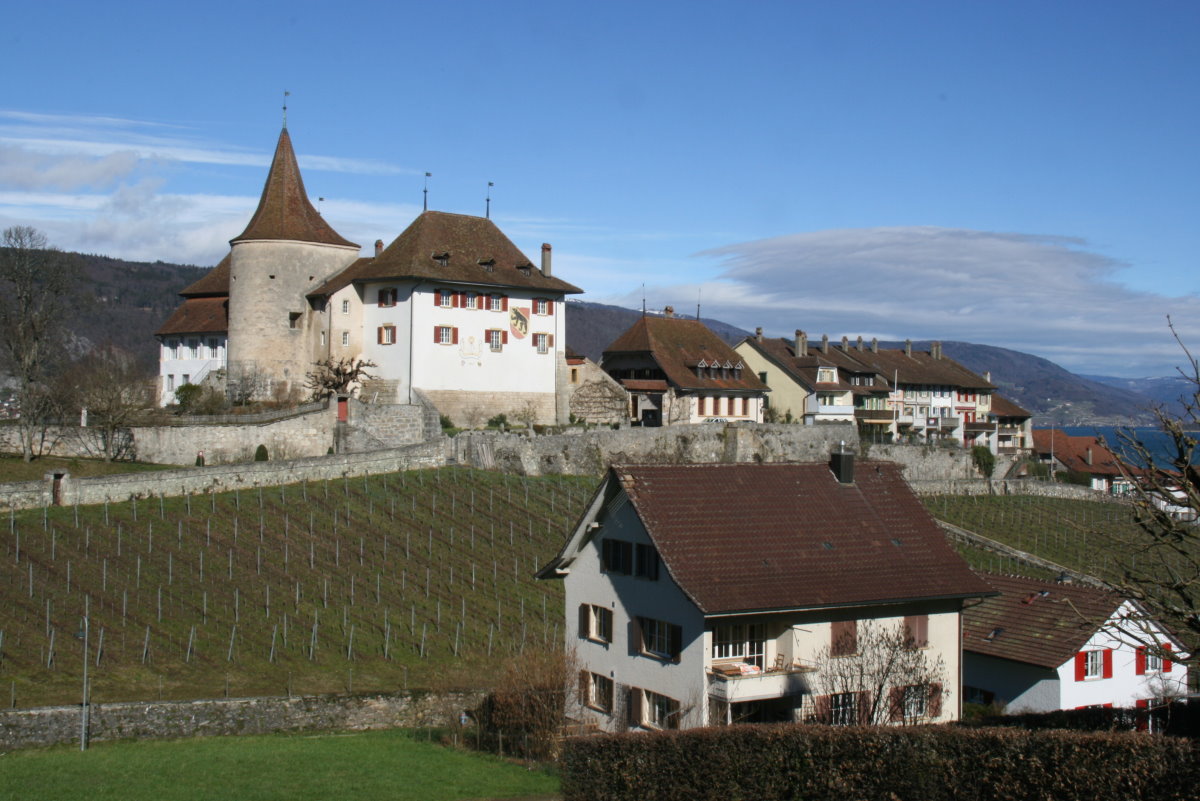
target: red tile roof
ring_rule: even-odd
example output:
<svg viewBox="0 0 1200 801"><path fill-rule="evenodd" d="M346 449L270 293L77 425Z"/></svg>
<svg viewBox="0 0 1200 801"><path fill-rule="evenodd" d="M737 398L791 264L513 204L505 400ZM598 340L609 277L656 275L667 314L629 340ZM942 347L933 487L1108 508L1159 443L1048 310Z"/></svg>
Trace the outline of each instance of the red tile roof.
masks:
<svg viewBox="0 0 1200 801"><path fill-rule="evenodd" d="M1060 462L1066 469L1088 474L1114 476L1122 475L1122 469L1118 459L1099 437L1084 435L1069 435L1058 429L1035 429L1032 434L1036 453L1048 455L1052 452L1056 461Z"/></svg>
<svg viewBox="0 0 1200 801"><path fill-rule="evenodd" d="M606 348L603 355L603 363L616 363L619 357L645 357L657 364L669 381L677 387L690 390L720 389L761 392L769 390L750 369L743 367L740 378L713 378L697 376L695 369L699 364L743 365L743 360L732 348L700 321L671 317L643 316Z"/></svg>
<svg viewBox="0 0 1200 801"><path fill-rule="evenodd" d="M1054 583L1019 577L979 573L999 594L963 610L963 647L966 651L1054 669L1071 659L1100 627L1120 607L1121 599L1115 595L1092 587Z"/></svg>
<svg viewBox="0 0 1200 801"><path fill-rule="evenodd" d="M198 280L182 290L179 294L184 297L227 296L229 291L231 254L227 254L218 264Z"/></svg>
<svg viewBox="0 0 1200 801"><path fill-rule="evenodd" d="M579 294L583 290L556 277L547 277L510 241L489 218L426 210L377 257L359 259L308 296L327 296L354 282L415 278L439 282L485 286L516 287L554 294Z"/></svg>
<svg viewBox="0 0 1200 801"><path fill-rule="evenodd" d="M626 389L632 391L650 391L665 392L668 388L668 382L664 380L648 379L621 379L620 384Z"/></svg>
<svg viewBox="0 0 1200 801"><path fill-rule="evenodd" d="M308 199L287 128L281 131L275 153L256 212L245 230L230 242L257 240L286 240L355 247L359 246L340 236L320 215Z"/></svg>
<svg viewBox="0 0 1200 801"><path fill-rule="evenodd" d="M156 336L187 334L200 334L223 333L228 331L227 298L221 297L187 298L172 314L156 332Z"/></svg>
<svg viewBox="0 0 1200 801"><path fill-rule="evenodd" d="M1032 414L1028 411L1002 396L997 393L993 393L991 397L991 414L997 417L1008 418L1031 418Z"/></svg>
<svg viewBox="0 0 1200 801"><path fill-rule="evenodd" d="M609 474L621 484L675 581L706 614L878 603L919 599L971 597L991 592L989 586L969 570L900 475L900 466L885 462L861 462L856 465L854 484L840 484L827 464L699 464L676 466L614 466Z"/></svg>

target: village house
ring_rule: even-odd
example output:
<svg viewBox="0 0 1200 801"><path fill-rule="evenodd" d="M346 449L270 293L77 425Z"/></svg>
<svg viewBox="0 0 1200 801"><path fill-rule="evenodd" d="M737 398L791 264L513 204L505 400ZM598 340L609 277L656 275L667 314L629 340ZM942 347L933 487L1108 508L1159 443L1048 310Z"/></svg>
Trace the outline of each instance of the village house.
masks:
<svg viewBox="0 0 1200 801"><path fill-rule="evenodd" d="M876 461L855 464L852 454L835 454L829 463L648 465L612 466L557 557L538 576L564 580L568 632L565 645L579 663L578 713L583 722L606 730L680 728L745 721L930 722L957 719L960 705L960 614L965 601L993 591L965 565L903 479L898 465ZM931 673L901 672L866 686L835 682L860 657L874 663L881 632L894 632L895 661L938 667Z"/></svg>
<svg viewBox="0 0 1200 801"><path fill-rule="evenodd" d="M224 366L227 391L292 400L304 395L307 376L321 360L368 360L374 363L371 399L383 403L415 403L420 394L454 422L464 424L501 414L538 423L566 422L564 296L583 291L553 275L550 245L543 245L540 266L535 266L488 218L434 211L424 212L386 248L379 240L372 255L362 258L359 246L344 239L317 212L306 195L287 128L281 134L258 207L244 232L231 241L231 254L203 279L184 291L184 302L159 331L162 404L173 402L173 392L184 383L197 383Z"/></svg>
<svg viewBox="0 0 1200 801"><path fill-rule="evenodd" d="M1094 587L991 574L979 574L999 593L967 608L963 613L964 691L968 702L1001 704L1011 713L1083 708L1088 706L1154 708L1187 694L1187 667L1171 661L1170 654L1180 652L1180 643L1161 626L1147 619L1133 602Z"/></svg>
<svg viewBox="0 0 1200 801"><path fill-rule="evenodd" d="M1032 432L1033 444L1038 460L1049 466L1053 472L1068 472L1087 479L1091 488L1097 491L1109 494L1124 494L1132 488L1129 467L1122 465L1121 460L1107 446L1103 439L1094 435L1070 435L1058 429L1037 429Z"/></svg>
<svg viewBox="0 0 1200 801"><path fill-rule="evenodd" d="M603 369L627 391L629 398L628 419L636 425L654 426L710 422L761 422L767 388L751 371L747 370L738 354L700 321L675 317L671 307L667 307L664 316L644 315L604 350L601 363Z"/></svg>

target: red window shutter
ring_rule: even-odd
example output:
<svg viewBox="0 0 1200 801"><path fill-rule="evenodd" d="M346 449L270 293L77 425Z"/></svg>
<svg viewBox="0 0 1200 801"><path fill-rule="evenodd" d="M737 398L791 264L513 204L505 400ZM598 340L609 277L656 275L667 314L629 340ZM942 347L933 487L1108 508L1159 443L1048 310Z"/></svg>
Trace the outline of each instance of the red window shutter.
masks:
<svg viewBox="0 0 1200 801"><path fill-rule="evenodd" d="M502 330L502 344L508 344L508 330Z"/></svg>
<svg viewBox="0 0 1200 801"><path fill-rule="evenodd" d="M383 344L384 330L382 326L377 328L377 344Z"/></svg>
<svg viewBox="0 0 1200 801"><path fill-rule="evenodd" d="M509 307L508 302L509 300L507 296L502 296L502 311L508 311Z"/></svg>
<svg viewBox="0 0 1200 801"><path fill-rule="evenodd" d="M547 314L553 317L554 311L554 306L555 304L553 300L546 300L547 308Z"/></svg>
<svg viewBox="0 0 1200 801"><path fill-rule="evenodd" d="M1104 649L1103 654L1103 678L1111 678L1113 674L1113 670L1112 649Z"/></svg>
<svg viewBox="0 0 1200 801"><path fill-rule="evenodd" d="M580 604L579 608L578 625L579 623L578 635L581 639L585 639L589 637L590 617L589 606L586 604Z"/></svg>
<svg viewBox="0 0 1200 801"><path fill-rule="evenodd" d="M698 406L698 415L703 416L707 414L707 400L705 396L700 396L697 398Z"/></svg>
<svg viewBox="0 0 1200 801"><path fill-rule="evenodd" d="M439 330L440 327L435 325L433 328L433 342L436 344L440 343Z"/></svg>
<svg viewBox="0 0 1200 801"><path fill-rule="evenodd" d="M865 691L857 692L856 709L859 725L866 725L870 723L870 702L871 696L869 692Z"/></svg>
<svg viewBox="0 0 1200 801"><path fill-rule="evenodd" d="M1076 654L1075 661L1075 681L1083 681L1086 676L1086 653L1081 651Z"/></svg>
<svg viewBox="0 0 1200 801"><path fill-rule="evenodd" d="M550 333L547 337L547 348L554 348L554 335Z"/></svg>
<svg viewBox="0 0 1200 801"><path fill-rule="evenodd" d="M629 621L628 629L629 653L633 655L641 654L643 650L643 635L641 623L641 618L634 616Z"/></svg>
<svg viewBox="0 0 1200 801"><path fill-rule="evenodd" d="M814 698L814 711L817 722L827 724L832 723L832 707L830 695L819 695Z"/></svg>
<svg viewBox="0 0 1200 801"><path fill-rule="evenodd" d="M432 294L434 306L439 308L441 304L441 294L440 290L435 290Z"/></svg>
<svg viewBox="0 0 1200 801"><path fill-rule="evenodd" d="M1172 671L1172 663L1169 659L1165 658L1162 661L1162 670L1164 673ZM1173 649L1169 643L1162 643L1161 648L1162 646L1163 651L1169 652Z"/></svg>
<svg viewBox="0 0 1200 801"><path fill-rule="evenodd" d="M670 650L672 661L677 663L680 662L682 649L682 627L678 625L672 625L669 627L670 635Z"/></svg>
<svg viewBox="0 0 1200 801"><path fill-rule="evenodd" d="M897 722L903 719L903 703L905 691L905 687L895 687L890 690L889 695L889 716L891 721Z"/></svg>
<svg viewBox="0 0 1200 801"><path fill-rule="evenodd" d="M643 693L641 689L634 687L628 688L629 696L629 701L628 705L629 713L629 723L633 726L640 726L643 721L643 714L642 710L643 698Z"/></svg>
<svg viewBox="0 0 1200 801"><path fill-rule="evenodd" d="M942 710L943 688L941 683L935 682L930 684L930 690L927 708L927 713L930 718L935 718L941 715Z"/></svg>
<svg viewBox="0 0 1200 801"><path fill-rule="evenodd" d="M1136 675L1144 675L1146 671L1146 646L1139 646L1136 648L1135 659L1135 671Z"/></svg>
<svg viewBox="0 0 1200 801"><path fill-rule="evenodd" d="M578 693L578 699L581 704L586 704L589 702L590 676L587 670L580 670L579 676Z"/></svg>
<svg viewBox="0 0 1200 801"><path fill-rule="evenodd" d="M451 329L452 331L452 344L458 344L458 329L459 328L455 327Z"/></svg>

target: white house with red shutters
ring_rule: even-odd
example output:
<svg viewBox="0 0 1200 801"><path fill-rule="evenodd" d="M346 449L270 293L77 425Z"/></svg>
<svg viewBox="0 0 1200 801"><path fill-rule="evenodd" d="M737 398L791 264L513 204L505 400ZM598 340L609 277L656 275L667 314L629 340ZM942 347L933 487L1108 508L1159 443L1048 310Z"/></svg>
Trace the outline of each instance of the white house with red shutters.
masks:
<svg viewBox="0 0 1200 801"><path fill-rule="evenodd" d="M1187 694L1187 668L1171 660L1181 645L1164 627L1146 619L1133 602L1099 589L1080 585L1053 583L1020 577L981 574L999 593L963 611L964 690L967 702L1002 703L1009 712L1033 712L1092 707L1154 707Z"/></svg>

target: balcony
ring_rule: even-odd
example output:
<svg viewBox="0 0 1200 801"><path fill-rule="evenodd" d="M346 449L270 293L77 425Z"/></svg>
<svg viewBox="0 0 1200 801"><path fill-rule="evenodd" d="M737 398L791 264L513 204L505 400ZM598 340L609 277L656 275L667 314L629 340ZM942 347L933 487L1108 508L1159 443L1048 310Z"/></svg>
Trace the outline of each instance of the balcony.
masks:
<svg viewBox="0 0 1200 801"><path fill-rule="evenodd" d="M764 672L745 674L738 672L739 665L722 664L712 666L709 671L708 692L711 697L730 703L736 703L784 697L808 692L806 675L815 672L815 667L799 664L779 669L769 669Z"/></svg>

